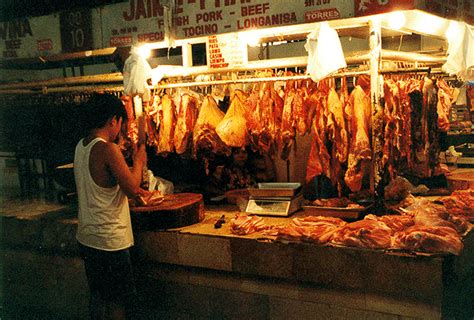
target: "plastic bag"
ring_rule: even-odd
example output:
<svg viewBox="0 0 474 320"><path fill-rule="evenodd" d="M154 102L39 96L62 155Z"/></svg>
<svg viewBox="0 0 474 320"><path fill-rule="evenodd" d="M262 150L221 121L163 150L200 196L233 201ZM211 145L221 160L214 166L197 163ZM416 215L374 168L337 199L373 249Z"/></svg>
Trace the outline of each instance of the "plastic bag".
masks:
<svg viewBox="0 0 474 320"><path fill-rule="evenodd" d="M170 194L174 193L174 187L173 183L165 179L158 177L154 176L153 172L151 170L147 170L147 171L144 175L143 183L148 186L147 189L151 192L156 190L160 191L162 195Z"/></svg>
<svg viewBox="0 0 474 320"><path fill-rule="evenodd" d="M155 177L157 180L157 185L156 189L160 191L163 195L169 194L173 194L174 192L174 187L173 183L165 179L159 177Z"/></svg>
<svg viewBox="0 0 474 320"><path fill-rule="evenodd" d="M124 90L124 94L134 96L132 95L140 94L138 95L144 94L147 90L147 80L152 78L151 68L145 58L141 57L138 53L138 49L134 47L131 51L131 55L126 59L124 66L123 74Z"/></svg>
<svg viewBox="0 0 474 320"><path fill-rule="evenodd" d="M310 75L312 80L316 82L325 77L339 70L339 69L347 67L339 37L337 31L331 28L327 22L320 22L318 25L316 30L310 33L307 37L307 43L305 44L305 48L308 53L308 60L307 71Z"/></svg>

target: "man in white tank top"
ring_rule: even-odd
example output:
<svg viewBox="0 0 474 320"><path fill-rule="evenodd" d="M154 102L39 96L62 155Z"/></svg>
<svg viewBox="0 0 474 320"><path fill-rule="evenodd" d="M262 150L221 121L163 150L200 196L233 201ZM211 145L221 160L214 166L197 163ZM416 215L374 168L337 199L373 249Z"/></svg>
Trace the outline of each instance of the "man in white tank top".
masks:
<svg viewBox="0 0 474 320"><path fill-rule="evenodd" d="M134 282L129 249L134 243L128 202L128 198L136 198L140 189L143 167L147 160L145 146L138 146L133 155L133 166L129 168L116 142L127 121L127 114L120 99L110 94L94 94L89 101L87 108L90 131L86 137L80 140L76 147L74 162L74 172L79 204L79 222L76 236L84 263L90 291L90 311L92 319L101 319L105 317L116 319L124 319L136 302L135 297L136 292Z"/></svg>

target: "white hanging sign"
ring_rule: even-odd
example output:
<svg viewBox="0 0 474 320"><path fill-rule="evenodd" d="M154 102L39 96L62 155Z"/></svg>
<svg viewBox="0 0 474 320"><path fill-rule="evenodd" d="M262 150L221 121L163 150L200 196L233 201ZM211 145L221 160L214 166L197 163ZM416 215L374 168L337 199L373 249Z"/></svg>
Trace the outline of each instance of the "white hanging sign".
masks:
<svg viewBox="0 0 474 320"><path fill-rule="evenodd" d="M208 60L209 58L208 64L210 68L215 68L238 67L244 65L245 62L243 46L246 46L246 42L240 41L237 34L226 34L222 35L208 36L207 54Z"/></svg>
<svg viewBox="0 0 474 320"><path fill-rule="evenodd" d="M46 56L50 54L56 54L61 52L61 42L59 22L59 18L56 14L31 18L20 18L15 20L0 22L0 50L2 59L32 58L40 56Z"/></svg>

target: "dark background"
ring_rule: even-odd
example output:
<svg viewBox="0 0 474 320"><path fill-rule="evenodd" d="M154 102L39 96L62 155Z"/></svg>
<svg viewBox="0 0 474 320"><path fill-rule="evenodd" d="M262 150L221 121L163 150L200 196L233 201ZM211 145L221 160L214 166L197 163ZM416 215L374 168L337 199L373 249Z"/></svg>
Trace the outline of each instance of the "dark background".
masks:
<svg viewBox="0 0 474 320"><path fill-rule="evenodd" d="M5 21L12 20L19 17L31 17L47 15L55 12L84 7L99 7L104 5L122 2L128 2L128 0L61 0L57 1L49 0L0 0L0 21Z"/></svg>

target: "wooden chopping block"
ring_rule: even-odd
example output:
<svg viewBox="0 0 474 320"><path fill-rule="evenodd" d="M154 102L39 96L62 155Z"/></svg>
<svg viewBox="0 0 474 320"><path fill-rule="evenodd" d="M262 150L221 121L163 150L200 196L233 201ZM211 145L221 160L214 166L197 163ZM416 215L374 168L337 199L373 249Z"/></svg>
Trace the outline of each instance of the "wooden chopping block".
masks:
<svg viewBox="0 0 474 320"><path fill-rule="evenodd" d="M204 207L204 203L202 194L186 193L165 195L164 201L158 205L154 206L148 206L130 207L132 221L133 227L135 231L143 230L152 231L150 230L177 228L195 224L202 221L205 216Z"/></svg>

